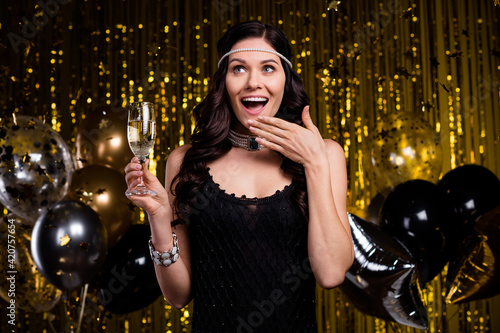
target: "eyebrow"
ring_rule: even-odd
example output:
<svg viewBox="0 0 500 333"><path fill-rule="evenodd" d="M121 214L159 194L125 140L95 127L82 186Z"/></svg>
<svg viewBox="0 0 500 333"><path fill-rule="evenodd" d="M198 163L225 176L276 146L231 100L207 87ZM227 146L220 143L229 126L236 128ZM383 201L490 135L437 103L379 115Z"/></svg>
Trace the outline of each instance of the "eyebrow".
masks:
<svg viewBox="0 0 500 333"><path fill-rule="evenodd" d="M266 59L268 60L263 60L259 63L263 64L269 62L273 62L277 64L279 63L276 60L272 59ZM246 62L245 60L238 58L234 58L229 61L229 63L230 63L234 61L238 61L245 64Z"/></svg>

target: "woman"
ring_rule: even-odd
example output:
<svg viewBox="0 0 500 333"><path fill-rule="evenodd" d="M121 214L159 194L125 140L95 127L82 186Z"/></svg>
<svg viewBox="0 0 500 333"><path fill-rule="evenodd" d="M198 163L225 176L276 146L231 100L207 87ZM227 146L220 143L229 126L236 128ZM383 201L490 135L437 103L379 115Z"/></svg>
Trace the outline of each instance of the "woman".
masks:
<svg viewBox="0 0 500 333"><path fill-rule="evenodd" d="M191 144L179 147L172 152L167 160L165 189L146 167L142 171L136 157L125 169L128 189L134 188L142 175L147 187L159 194L154 197L131 196L132 201L147 212L152 232L151 246L157 277L165 298L173 307L182 308L194 298L192 332L316 332L314 293L316 283L325 288L332 288L340 284L352 263L354 255L346 209L346 191L347 185L345 159L342 148L331 140L324 140L310 118L307 97L301 80L289 60L291 52L286 36L278 28L255 21L234 25L217 43L220 58L212 87L206 98L194 111L196 123Z"/></svg>

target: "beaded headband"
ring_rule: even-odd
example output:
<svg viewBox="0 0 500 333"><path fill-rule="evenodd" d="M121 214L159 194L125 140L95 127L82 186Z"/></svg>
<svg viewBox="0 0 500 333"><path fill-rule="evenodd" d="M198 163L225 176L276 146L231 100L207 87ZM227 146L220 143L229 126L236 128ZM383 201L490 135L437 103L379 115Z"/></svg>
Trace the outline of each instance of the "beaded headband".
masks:
<svg viewBox="0 0 500 333"><path fill-rule="evenodd" d="M221 63L224 59L225 58L234 53L241 52L250 51L254 51L271 53L278 56L279 57L283 60L292 68L293 68L292 63L284 56L281 53L271 50L259 48L240 48L242 49L238 49L230 51L223 55L220 59L217 65L218 69L219 68Z"/></svg>

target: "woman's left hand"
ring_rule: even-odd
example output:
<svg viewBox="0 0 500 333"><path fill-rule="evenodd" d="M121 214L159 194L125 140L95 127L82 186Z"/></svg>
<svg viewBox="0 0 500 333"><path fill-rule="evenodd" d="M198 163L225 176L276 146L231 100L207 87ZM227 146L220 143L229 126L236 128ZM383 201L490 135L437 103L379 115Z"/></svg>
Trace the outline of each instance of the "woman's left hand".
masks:
<svg viewBox="0 0 500 333"><path fill-rule="evenodd" d="M274 117L263 117L259 116L256 121L249 119L250 131L259 136L256 141L268 148L281 153L285 156L294 161L301 164L305 167L312 164L320 161L322 157L326 158L326 149L324 141L317 127L313 123L309 111L309 106L305 106L302 113L302 117L305 127Z"/></svg>

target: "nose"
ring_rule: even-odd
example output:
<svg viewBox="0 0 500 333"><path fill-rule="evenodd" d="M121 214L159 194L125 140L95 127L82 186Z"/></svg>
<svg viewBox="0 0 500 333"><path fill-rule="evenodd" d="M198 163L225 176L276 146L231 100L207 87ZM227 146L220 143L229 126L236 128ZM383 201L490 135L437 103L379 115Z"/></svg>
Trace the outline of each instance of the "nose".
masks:
<svg viewBox="0 0 500 333"><path fill-rule="evenodd" d="M247 89L253 90L256 89L261 88L261 79L257 71L252 71L250 72L249 73L247 83Z"/></svg>

